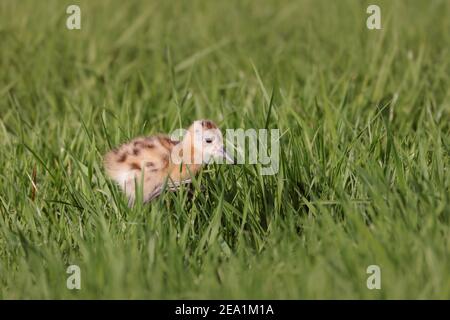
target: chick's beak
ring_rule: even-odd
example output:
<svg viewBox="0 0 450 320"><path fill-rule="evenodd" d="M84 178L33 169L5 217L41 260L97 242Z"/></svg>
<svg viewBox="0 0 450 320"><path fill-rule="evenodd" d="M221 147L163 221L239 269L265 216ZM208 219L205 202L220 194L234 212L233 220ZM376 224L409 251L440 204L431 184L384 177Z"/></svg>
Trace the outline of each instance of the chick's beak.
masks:
<svg viewBox="0 0 450 320"><path fill-rule="evenodd" d="M224 163L232 164L236 163L235 162L232 156L223 148L221 148L218 153L220 154L218 155L226 159L226 162Z"/></svg>

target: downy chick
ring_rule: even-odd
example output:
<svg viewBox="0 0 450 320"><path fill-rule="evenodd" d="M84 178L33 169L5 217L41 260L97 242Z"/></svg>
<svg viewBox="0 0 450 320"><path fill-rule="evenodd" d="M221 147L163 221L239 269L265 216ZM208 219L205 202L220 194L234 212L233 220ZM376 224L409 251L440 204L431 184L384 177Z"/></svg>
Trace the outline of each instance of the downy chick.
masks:
<svg viewBox="0 0 450 320"><path fill-rule="evenodd" d="M224 151L222 133L211 120L196 120L185 133L181 141L173 140L168 135L159 135L148 137L138 137L107 153L104 158L104 164L107 174L118 184L128 197L129 205L133 205L136 198L136 186L142 185L144 203L148 202L160 194L166 181L169 189L174 190L181 184L190 182L191 176L197 174L203 165L208 163L212 160L220 158L230 162L234 160Z"/></svg>

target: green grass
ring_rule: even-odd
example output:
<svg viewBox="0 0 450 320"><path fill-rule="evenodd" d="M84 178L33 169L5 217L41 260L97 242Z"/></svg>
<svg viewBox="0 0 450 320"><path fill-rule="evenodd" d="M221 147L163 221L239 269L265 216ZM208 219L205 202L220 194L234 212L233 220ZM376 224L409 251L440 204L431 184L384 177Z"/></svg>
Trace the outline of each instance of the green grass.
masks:
<svg viewBox="0 0 450 320"><path fill-rule="evenodd" d="M5 0L0 2L0 298L281 298L450 299L450 46L450 1L151 1L25 1ZM223 128L265 128L279 128L283 135L280 142L280 173L261 177L259 165L210 166L199 177L191 198L186 190L165 194L150 204L129 209L122 193L104 174L101 157L111 147L139 135L170 131L200 118L211 118ZM383 30L370 32L366 27L366 7L374 2L381 6ZM69 32L65 26L67 4L81 4L82 30ZM81 266L81 291L66 289L66 268L72 263ZM373 264L381 266L382 290L366 289L366 267Z"/></svg>

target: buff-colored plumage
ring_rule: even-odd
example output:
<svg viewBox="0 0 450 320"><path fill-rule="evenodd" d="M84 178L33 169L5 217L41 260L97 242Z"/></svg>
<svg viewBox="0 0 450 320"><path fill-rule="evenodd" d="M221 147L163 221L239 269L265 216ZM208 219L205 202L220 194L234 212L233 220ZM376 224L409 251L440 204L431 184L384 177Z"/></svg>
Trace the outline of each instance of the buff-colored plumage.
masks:
<svg viewBox="0 0 450 320"><path fill-rule="evenodd" d="M160 194L166 182L170 189L176 189L179 185L190 181L191 175L195 175L201 168L203 163L207 163L206 156L226 156L223 149L222 135L213 122L208 120L200 120L193 123L181 141L175 141L164 135L136 138L107 153L104 158L104 165L107 173L122 189L128 197L130 206L134 203L136 196L136 186L142 184L144 202L149 201ZM181 155L189 153L188 160L192 160L199 154L201 162L190 161L176 162L173 155ZM200 140L194 137L194 133L203 133Z"/></svg>

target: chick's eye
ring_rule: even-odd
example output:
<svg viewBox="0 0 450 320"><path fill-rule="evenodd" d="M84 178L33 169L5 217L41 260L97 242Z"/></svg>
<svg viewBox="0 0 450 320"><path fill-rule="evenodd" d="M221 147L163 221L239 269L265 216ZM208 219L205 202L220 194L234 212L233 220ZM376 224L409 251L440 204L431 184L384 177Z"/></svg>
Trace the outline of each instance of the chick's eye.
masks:
<svg viewBox="0 0 450 320"><path fill-rule="evenodd" d="M205 141L207 143L212 143L213 142L213 138L206 138Z"/></svg>

